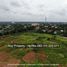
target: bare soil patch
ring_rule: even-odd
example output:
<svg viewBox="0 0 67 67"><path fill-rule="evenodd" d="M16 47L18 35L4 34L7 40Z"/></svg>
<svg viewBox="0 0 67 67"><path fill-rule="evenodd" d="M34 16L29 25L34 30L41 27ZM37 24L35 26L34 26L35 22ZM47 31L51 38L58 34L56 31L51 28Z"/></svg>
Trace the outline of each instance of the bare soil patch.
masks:
<svg viewBox="0 0 67 67"><path fill-rule="evenodd" d="M34 63L36 59L37 60L38 60L42 62L42 63L45 62L46 58L47 60L47 56L43 51L36 53L32 51L28 53L23 57L22 56L23 61L25 61L27 63Z"/></svg>
<svg viewBox="0 0 67 67"><path fill-rule="evenodd" d="M8 53L4 52L0 52L0 62L5 62L6 61L7 62L10 57Z"/></svg>
<svg viewBox="0 0 67 67"><path fill-rule="evenodd" d="M33 63L36 59L36 53L32 51L28 53L22 58L25 62L29 63Z"/></svg>
<svg viewBox="0 0 67 67"><path fill-rule="evenodd" d="M18 67L18 66L20 62L20 60L13 58L9 60L7 66L8 67ZM11 66L11 64L12 64L12 65Z"/></svg>
<svg viewBox="0 0 67 67"><path fill-rule="evenodd" d="M0 67L17 67L17 65L7 65L10 64L19 64L20 62L20 60L14 58L7 53L5 52L0 52Z"/></svg>

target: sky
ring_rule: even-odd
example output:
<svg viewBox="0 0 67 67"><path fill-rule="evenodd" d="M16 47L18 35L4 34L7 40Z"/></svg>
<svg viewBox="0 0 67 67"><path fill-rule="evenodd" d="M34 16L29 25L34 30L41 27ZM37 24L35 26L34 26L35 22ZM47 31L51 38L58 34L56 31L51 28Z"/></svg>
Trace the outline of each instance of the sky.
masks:
<svg viewBox="0 0 67 67"><path fill-rule="evenodd" d="M45 16L47 20L46 21L50 22L52 21L53 22L67 22L67 0L0 0L0 21L45 21L45 18Z"/></svg>

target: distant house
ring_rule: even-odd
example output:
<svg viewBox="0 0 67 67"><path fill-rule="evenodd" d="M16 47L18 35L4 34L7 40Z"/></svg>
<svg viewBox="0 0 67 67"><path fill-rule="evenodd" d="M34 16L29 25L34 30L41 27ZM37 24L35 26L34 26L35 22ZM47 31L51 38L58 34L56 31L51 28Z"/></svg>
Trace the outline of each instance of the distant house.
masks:
<svg viewBox="0 0 67 67"><path fill-rule="evenodd" d="M50 26L53 28L54 28L54 26Z"/></svg>
<svg viewBox="0 0 67 67"><path fill-rule="evenodd" d="M56 25L55 28L58 28Z"/></svg>
<svg viewBox="0 0 67 67"><path fill-rule="evenodd" d="M27 27L25 24L24 28L28 28Z"/></svg>
<svg viewBox="0 0 67 67"><path fill-rule="evenodd" d="M63 33L64 31L65 30L61 30L59 31Z"/></svg>
<svg viewBox="0 0 67 67"><path fill-rule="evenodd" d="M48 26L45 26L45 28L48 28Z"/></svg>
<svg viewBox="0 0 67 67"><path fill-rule="evenodd" d="M57 34L57 31L54 31L54 34Z"/></svg>
<svg viewBox="0 0 67 67"><path fill-rule="evenodd" d="M35 30L39 30L40 28L39 24L40 25L39 23L34 23L30 26L34 27Z"/></svg>
<svg viewBox="0 0 67 67"><path fill-rule="evenodd" d="M36 26L35 29L38 30L41 28L38 26Z"/></svg>
<svg viewBox="0 0 67 67"><path fill-rule="evenodd" d="M32 26L39 26L39 23L32 23Z"/></svg>
<svg viewBox="0 0 67 67"><path fill-rule="evenodd" d="M43 30L41 31L46 32L46 30Z"/></svg>

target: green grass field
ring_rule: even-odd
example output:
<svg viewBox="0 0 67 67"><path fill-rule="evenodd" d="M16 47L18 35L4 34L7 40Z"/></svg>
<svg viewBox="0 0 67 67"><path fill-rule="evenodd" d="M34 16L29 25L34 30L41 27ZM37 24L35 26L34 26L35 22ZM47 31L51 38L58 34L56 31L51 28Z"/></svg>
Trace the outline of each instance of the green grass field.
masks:
<svg viewBox="0 0 67 67"><path fill-rule="evenodd" d="M4 52L7 53L12 57L18 59L16 60L20 60L20 64L24 64L22 63L26 64L25 63L27 64L27 62L23 61L24 60L20 59L28 53L34 51L36 53L40 53L38 52L42 51L46 54L47 58L43 61L45 62L40 62L42 61L37 58L36 59L33 63L37 64L41 63L46 64L62 64L62 67L67 67L65 66L67 63L67 38L66 37L58 36L60 35L55 35L40 33L34 33L27 32L18 34L11 35L7 35L3 37L4 36L0 37L0 52ZM40 44L55 45L61 45L57 48L48 48L50 47L44 48L46 47L42 48L10 48L7 46L11 44L11 40L12 41L18 44L23 44L27 45L32 44ZM56 67L58 66L54 66L52 67ZM6 62L6 61L7 60L3 61ZM50 67L52 66L47 66ZM10 59L9 57L8 59ZM2 62L1 60L0 62Z"/></svg>

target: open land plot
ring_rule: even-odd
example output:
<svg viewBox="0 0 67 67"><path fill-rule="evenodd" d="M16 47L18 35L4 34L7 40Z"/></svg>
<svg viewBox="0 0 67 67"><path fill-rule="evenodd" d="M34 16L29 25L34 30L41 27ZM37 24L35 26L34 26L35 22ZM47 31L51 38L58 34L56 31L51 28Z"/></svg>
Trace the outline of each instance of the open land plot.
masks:
<svg viewBox="0 0 67 67"><path fill-rule="evenodd" d="M26 33L22 33L13 35L10 35L6 36L5 34L5 37L0 39L0 59L1 67L3 67L3 65L5 65L8 63L14 63L21 64L26 63L27 65L30 61L31 63L31 60L26 57L29 56L30 56L34 58L35 59L36 57L36 60L32 60L32 64L33 63L37 64L41 63L46 64L59 64L63 65L61 64L66 65L67 63L67 38L65 37L64 37L57 35L56 36L48 34L40 33L34 33L24 32ZM23 44L27 45L32 44L45 44L49 45L53 44L56 45L60 45L60 47L56 48L10 48L6 45L10 45L11 44ZM2 65L3 62L5 64ZM43 53L40 52L43 51ZM45 60L42 59L44 58ZM25 59L27 58L27 60ZM42 61L43 60L43 63Z"/></svg>

